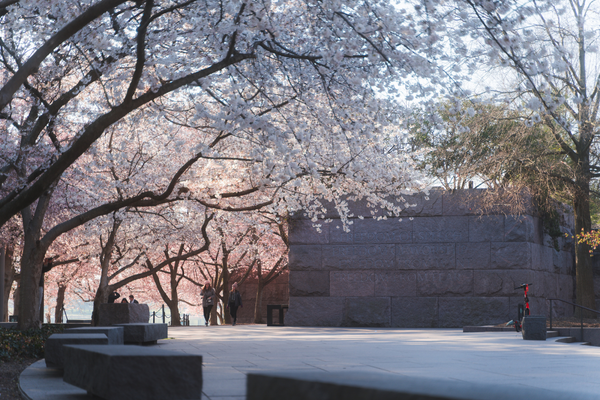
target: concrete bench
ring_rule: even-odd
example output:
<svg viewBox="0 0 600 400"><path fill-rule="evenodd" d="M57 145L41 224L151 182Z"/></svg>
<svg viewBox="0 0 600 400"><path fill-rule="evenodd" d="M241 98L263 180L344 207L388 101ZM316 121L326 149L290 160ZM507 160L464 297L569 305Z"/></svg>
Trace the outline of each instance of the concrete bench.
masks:
<svg viewBox="0 0 600 400"><path fill-rule="evenodd" d="M115 326L124 327L124 342L127 344L156 344L158 340L168 338L168 324L136 323L128 323L126 324L119 324Z"/></svg>
<svg viewBox="0 0 600 400"><path fill-rule="evenodd" d="M523 317L522 328L522 335L524 340L546 340L546 316L535 316L531 315Z"/></svg>
<svg viewBox="0 0 600 400"><path fill-rule="evenodd" d="M65 329L64 333L79 334L96 334L100 333L106 335L108 339L108 344L124 344L124 328L120 326L112 326L108 327L87 327L71 328Z"/></svg>
<svg viewBox="0 0 600 400"><path fill-rule="evenodd" d="M148 323L150 316L149 308L147 304L123 303L108 303L99 305L99 319L98 326L109 326L128 323Z"/></svg>
<svg viewBox="0 0 600 400"><path fill-rule="evenodd" d="M452 380L421 378L385 373L360 372L338 373L309 372L285 373L273 372L275 373L247 374L247 400L279 400L283 399L304 400L339 400L362 400L367 399L392 400L503 400L515 398L533 400L561 400L574 398L572 393L520 385L501 385Z"/></svg>
<svg viewBox="0 0 600 400"><path fill-rule="evenodd" d="M45 341L45 358L46 366L49 368L64 369L64 345L73 344L85 344L108 345L108 337L104 334L84 334L62 333L52 335Z"/></svg>
<svg viewBox="0 0 600 400"><path fill-rule="evenodd" d="M107 400L134 400L201 399L202 389L202 356L164 350L152 347L109 345L69 345L64 348L66 362L64 372L63 381L86 390L94 395Z"/></svg>

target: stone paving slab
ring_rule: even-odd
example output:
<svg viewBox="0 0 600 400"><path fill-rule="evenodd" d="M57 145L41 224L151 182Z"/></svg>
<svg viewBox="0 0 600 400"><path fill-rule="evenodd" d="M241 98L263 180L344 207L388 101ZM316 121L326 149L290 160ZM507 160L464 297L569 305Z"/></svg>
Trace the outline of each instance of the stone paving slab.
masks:
<svg viewBox="0 0 600 400"><path fill-rule="evenodd" d="M347 371L394 374L404 377L427 378L483 384L507 385L519 393L519 388L534 388L568 392L583 400L600 398L600 347L560 343L553 341L524 341L519 332L504 332L464 333L458 329L336 328L279 327L275 328L258 325L237 325L239 326L183 327L169 329L169 340L159 340L157 347L165 349L203 356L203 400L240 400L245 399L246 373L278 370L287 373L299 372L342 373ZM46 397L28 397L37 400L53 399L49 379L45 378ZM20 386L26 386L23 373ZM29 384L32 377L28 368ZM63 385L62 379L53 378Z"/></svg>

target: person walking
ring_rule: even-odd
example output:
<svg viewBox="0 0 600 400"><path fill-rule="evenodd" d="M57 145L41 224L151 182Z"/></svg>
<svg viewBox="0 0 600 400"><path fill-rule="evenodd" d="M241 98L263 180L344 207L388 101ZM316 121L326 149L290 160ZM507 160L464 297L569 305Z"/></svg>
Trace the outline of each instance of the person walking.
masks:
<svg viewBox="0 0 600 400"><path fill-rule="evenodd" d="M236 326L237 315L237 311L238 307L243 307L242 302L241 294L238 290L238 286L237 283L233 283L231 291L229 297L227 307L233 320L232 326Z"/></svg>
<svg viewBox="0 0 600 400"><path fill-rule="evenodd" d="M213 306L216 302L216 294L215 290L211 286L210 282L206 281L201 291L203 311L204 311L205 325L208 326L210 321L210 317Z"/></svg>

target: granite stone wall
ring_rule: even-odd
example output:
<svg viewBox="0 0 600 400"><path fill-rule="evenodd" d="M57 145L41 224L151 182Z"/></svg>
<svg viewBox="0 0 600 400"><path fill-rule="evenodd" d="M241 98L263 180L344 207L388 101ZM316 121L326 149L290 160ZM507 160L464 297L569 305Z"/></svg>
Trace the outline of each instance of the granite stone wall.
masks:
<svg viewBox="0 0 600 400"><path fill-rule="evenodd" d="M402 217L383 220L352 218L351 232L344 232L340 220L335 218L335 213L327 211L326 217L334 219L331 223L320 223L322 232L318 233L312 222L301 214L291 218L289 228L290 249L289 256L289 311L286 317L286 325L307 326L436 327L461 327L467 325L497 324L516 318L517 303L522 302L522 291L515 291L514 287L526 282L534 284L530 287L530 307L534 315L547 313L547 298L554 297L570 300L574 299L574 260L571 241L563 237L553 239L544 233L542 220L532 212L528 215L479 215L471 200L466 202L462 193L449 194L437 191L429 194L412 196L409 202L417 205L406 211ZM382 211L371 208L365 202L351 205L355 215L383 215ZM555 303L554 316L568 316L572 311ZM571 231L572 221L568 215L562 215L562 231Z"/></svg>

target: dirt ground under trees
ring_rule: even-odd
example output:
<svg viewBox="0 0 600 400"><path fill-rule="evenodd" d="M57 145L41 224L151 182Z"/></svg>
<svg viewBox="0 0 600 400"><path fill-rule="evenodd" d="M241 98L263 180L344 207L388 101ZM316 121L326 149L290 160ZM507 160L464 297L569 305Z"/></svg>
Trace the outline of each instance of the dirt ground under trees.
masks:
<svg viewBox="0 0 600 400"><path fill-rule="evenodd" d="M18 387L18 382L21 372L37 360L33 358L21 358L21 359L4 362L0 360L0 399L5 400L21 400L21 398Z"/></svg>

